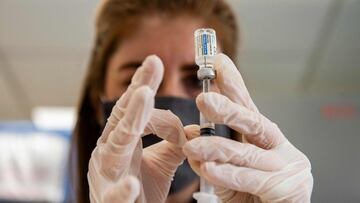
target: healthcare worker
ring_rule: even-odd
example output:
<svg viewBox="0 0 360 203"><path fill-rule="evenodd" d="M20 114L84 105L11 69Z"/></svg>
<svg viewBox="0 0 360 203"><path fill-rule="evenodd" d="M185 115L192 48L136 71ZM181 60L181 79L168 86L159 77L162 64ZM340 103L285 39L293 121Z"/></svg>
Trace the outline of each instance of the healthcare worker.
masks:
<svg viewBox="0 0 360 203"><path fill-rule="evenodd" d="M241 76L232 60L236 54L237 38L238 34L234 15L225 1L219 0L104 0L98 12L96 27L96 40L82 94L72 149L73 177L76 182L76 199L80 202L100 202L133 202L136 197L141 202L192 202L191 194L198 190L198 179L192 169L216 186L216 193L225 202L277 202L309 202L313 185L309 161L303 154L290 144L275 124L260 114L247 91ZM202 94L196 75L197 68L194 62L194 50L193 31L201 27L213 27L217 32L220 52L225 53L217 56L215 67L217 71L214 93ZM220 125L216 137L198 138L199 126L187 124L198 123L198 108L207 118ZM189 163L184 161L188 157Z"/></svg>

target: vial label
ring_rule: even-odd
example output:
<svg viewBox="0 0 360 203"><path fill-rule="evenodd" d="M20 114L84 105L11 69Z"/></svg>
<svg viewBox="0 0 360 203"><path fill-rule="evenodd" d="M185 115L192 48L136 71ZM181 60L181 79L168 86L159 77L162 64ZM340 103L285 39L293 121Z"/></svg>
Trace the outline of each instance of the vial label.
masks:
<svg viewBox="0 0 360 203"><path fill-rule="evenodd" d="M195 51L196 57L212 56L216 55L216 35L214 30L212 29L199 29L195 31Z"/></svg>

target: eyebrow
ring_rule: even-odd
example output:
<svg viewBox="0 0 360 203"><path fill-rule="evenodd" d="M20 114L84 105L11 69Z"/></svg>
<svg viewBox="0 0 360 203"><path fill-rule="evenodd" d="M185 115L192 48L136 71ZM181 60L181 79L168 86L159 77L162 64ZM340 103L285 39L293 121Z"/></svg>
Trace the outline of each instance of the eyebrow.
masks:
<svg viewBox="0 0 360 203"><path fill-rule="evenodd" d="M127 62L119 66L118 68L119 72L120 70L129 69L136 69L142 65L142 61L131 61Z"/></svg>

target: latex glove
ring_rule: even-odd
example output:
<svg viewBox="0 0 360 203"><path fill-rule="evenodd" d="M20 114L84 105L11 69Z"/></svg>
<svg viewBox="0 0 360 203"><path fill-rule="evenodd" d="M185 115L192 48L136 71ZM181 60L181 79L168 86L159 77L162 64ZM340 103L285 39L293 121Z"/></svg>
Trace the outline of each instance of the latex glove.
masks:
<svg viewBox="0 0 360 203"><path fill-rule="evenodd" d="M138 202L164 202L167 196L170 186L171 181L178 166L182 163L185 158L181 147L187 141L185 131L191 132L191 126L184 129L179 118L169 111L154 109L154 96L161 82L163 74L163 65L160 59L155 56L149 56L144 62L134 75L131 84L126 91L118 101L114 107L102 134L98 140L97 145L92 154L89 164L88 180L90 191L90 200L94 203L101 203L114 202L111 200L121 200L124 194L113 191L119 191L118 184L130 175L137 177L141 184ZM151 133L167 139L144 149L142 148L141 135Z"/></svg>
<svg viewBox="0 0 360 203"><path fill-rule="evenodd" d="M216 193L223 202L310 202L313 185L313 180L310 163L307 157L290 143L279 129L277 125L259 113L248 92L241 76L234 64L227 56L221 54L216 57L215 67L217 72L215 83L223 95L216 93L199 94L196 101L199 109L207 119L213 122L226 125L245 136L246 144L217 136L209 137L198 137L188 142L184 147L184 151L192 167L200 175L215 186Z"/></svg>
<svg viewBox="0 0 360 203"><path fill-rule="evenodd" d="M104 202L110 202L129 203L134 203L139 195L140 193L140 183L138 179L136 177L132 176L128 176L118 181L118 182L112 189L107 192L107 194L104 199Z"/></svg>

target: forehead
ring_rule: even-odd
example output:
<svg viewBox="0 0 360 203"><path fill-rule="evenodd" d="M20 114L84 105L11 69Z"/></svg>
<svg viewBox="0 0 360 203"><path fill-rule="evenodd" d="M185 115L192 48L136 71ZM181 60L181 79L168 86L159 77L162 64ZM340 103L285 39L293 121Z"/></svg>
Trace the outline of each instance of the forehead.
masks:
<svg viewBox="0 0 360 203"><path fill-rule="evenodd" d="M154 54L158 55L163 61L165 63L168 61L175 62L180 60L183 61L194 61L194 43L193 34L195 30L203 26L204 24L201 19L189 16L180 16L173 18L167 18L163 16L147 16L149 17L144 17L134 34L122 41L118 48L117 53L118 57L130 57L134 59L140 60L144 59L147 55Z"/></svg>

